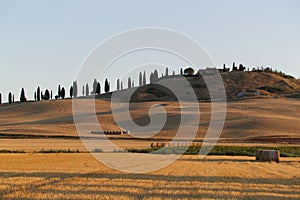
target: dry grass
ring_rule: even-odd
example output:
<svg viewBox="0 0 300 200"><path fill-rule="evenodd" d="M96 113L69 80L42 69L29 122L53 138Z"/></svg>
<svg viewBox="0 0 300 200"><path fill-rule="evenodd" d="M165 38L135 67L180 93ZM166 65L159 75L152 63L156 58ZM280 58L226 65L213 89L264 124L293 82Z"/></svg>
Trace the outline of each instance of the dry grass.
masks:
<svg viewBox="0 0 300 200"><path fill-rule="evenodd" d="M6 162L0 162L0 199L163 199L198 199L202 198L209 199L214 199L218 198L227 199L300 199L300 160L293 158L284 158L280 164L274 163L264 163L254 162L254 157L218 157L216 156L208 157L204 160L200 160L195 156L184 156L170 166L156 172L145 174L130 174L118 172L108 168L98 162L90 154L53 154L49 155L35 154L1 154L0 160Z"/></svg>

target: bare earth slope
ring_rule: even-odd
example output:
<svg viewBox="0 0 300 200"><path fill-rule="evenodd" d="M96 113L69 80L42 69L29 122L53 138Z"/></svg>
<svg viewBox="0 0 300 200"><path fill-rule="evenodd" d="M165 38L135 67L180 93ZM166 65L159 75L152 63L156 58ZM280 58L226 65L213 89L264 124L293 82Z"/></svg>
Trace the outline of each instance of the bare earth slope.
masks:
<svg viewBox="0 0 300 200"><path fill-rule="evenodd" d="M262 97L279 96L283 96L300 92L300 85L299 81L295 79L285 78L276 74L261 72L232 72L221 74L224 84L227 96L227 100L234 100L249 97L253 97L257 98ZM205 81L201 76L174 76L164 77L159 79L158 83L166 83L171 85L175 85L178 90L185 92L186 88L180 88L184 79L188 80L190 84L193 88L199 101L210 101L210 96ZM171 91L166 88L156 84L151 84L138 88L131 98L132 101L137 102L160 101L164 101L177 100L175 95ZM206 79L214 81L217 77L214 75L205 75ZM191 93L186 91L184 94L184 98L189 101ZM220 92L218 85L215 90L211 91L216 93L213 95L218 95ZM119 92L124 96L132 90L126 90ZM223 99L222 95L218 98Z"/></svg>

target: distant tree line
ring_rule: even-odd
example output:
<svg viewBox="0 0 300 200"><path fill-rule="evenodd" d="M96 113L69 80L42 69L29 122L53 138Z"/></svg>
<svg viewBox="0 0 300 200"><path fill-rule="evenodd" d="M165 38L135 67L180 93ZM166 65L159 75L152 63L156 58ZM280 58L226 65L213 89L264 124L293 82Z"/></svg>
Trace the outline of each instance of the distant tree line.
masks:
<svg viewBox="0 0 300 200"><path fill-rule="evenodd" d="M101 86L100 82L94 79L91 91L88 83L82 85L82 90L81 92L82 96L97 95L101 95ZM250 72L250 69L245 67L243 64L236 65L234 61L231 68L225 65L227 64L223 64L223 68L218 69L216 68L206 68L207 71L215 69L221 73L237 72L236 71L242 72L246 71ZM51 100L53 99L53 94L52 90L46 89L42 91L39 85L34 93L34 101ZM161 74L161 77L159 77L159 73L157 69L150 73L149 80L150 84L157 82L162 77L176 76L174 69L171 74L167 66L165 72ZM253 67L251 72L258 72L273 73L281 76L285 78L295 78L280 71L274 70L270 67ZM69 89L69 98L78 98L78 84L76 80L74 80ZM66 93L66 89L60 85L58 85L57 93L55 96L55 100L61 99L65 99L67 94ZM195 76L195 70L191 67L184 68L186 69L181 68L178 74L184 76ZM138 86L141 87L147 85L146 75L146 71L138 73ZM105 93L109 93L111 89L110 81L106 77L103 89ZM20 100L21 103L27 102L27 98L26 96L25 89L21 87ZM131 77L127 77L127 88L129 89L135 87L135 82ZM116 85L116 89L117 91L125 89L123 83L124 82L117 78ZM10 104L15 102L14 94L11 92L9 92L8 97L8 103ZM0 105L2 102L2 95L0 92Z"/></svg>

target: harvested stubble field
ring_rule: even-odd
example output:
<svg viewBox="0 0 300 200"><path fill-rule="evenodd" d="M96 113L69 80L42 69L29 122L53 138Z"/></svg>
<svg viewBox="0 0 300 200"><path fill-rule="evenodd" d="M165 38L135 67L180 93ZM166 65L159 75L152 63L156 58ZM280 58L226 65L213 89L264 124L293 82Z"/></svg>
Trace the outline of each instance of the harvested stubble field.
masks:
<svg viewBox="0 0 300 200"><path fill-rule="evenodd" d="M177 161L171 165L165 168L155 172L144 174L131 174L119 172L111 169L103 165L96 160L89 154L83 153L79 154L0 154L0 198L3 199L159 199L163 198L168 199L198 199L202 198L207 199L214 199L218 198L225 199L300 199L300 158L282 158L282 163L267 163L255 162L253 157L210 156L203 160L199 160L197 156L192 156L184 155Z"/></svg>

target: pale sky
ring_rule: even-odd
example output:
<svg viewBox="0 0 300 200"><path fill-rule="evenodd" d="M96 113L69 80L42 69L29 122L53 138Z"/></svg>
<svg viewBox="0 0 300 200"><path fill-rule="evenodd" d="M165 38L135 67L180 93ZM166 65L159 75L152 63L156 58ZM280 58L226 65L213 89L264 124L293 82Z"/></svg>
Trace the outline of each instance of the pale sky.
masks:
<svg viewBox="0 0 300 200"><path fill-rule="evenodd" d="M101 1L83 0L53 0L49 1L33 0L0 0L0 91L3 101L7 101L8 91L14 92L17 100L22 87L24 86L28 100L33 98L33 92L38 85L43 89L51 89L56 93L58 83L64 86L68 89L76 76L80 66L91 50L96 47L99 43L120 32L141 27L159 27L172 29L184 33L195 40L204 47L216 65L221 67L223 63L231 66L232 62L241 63L251 68L255 66L270 66L300 78L300 0L256 0L252 1L230 0L223 1L219 0L209 0L205 1L195 0L181 1L177 0L126 0L122 1L118 0ZM114 87L116 77L111 73L110 78ZM173 66L179 69L180 66Z"/></svg>

